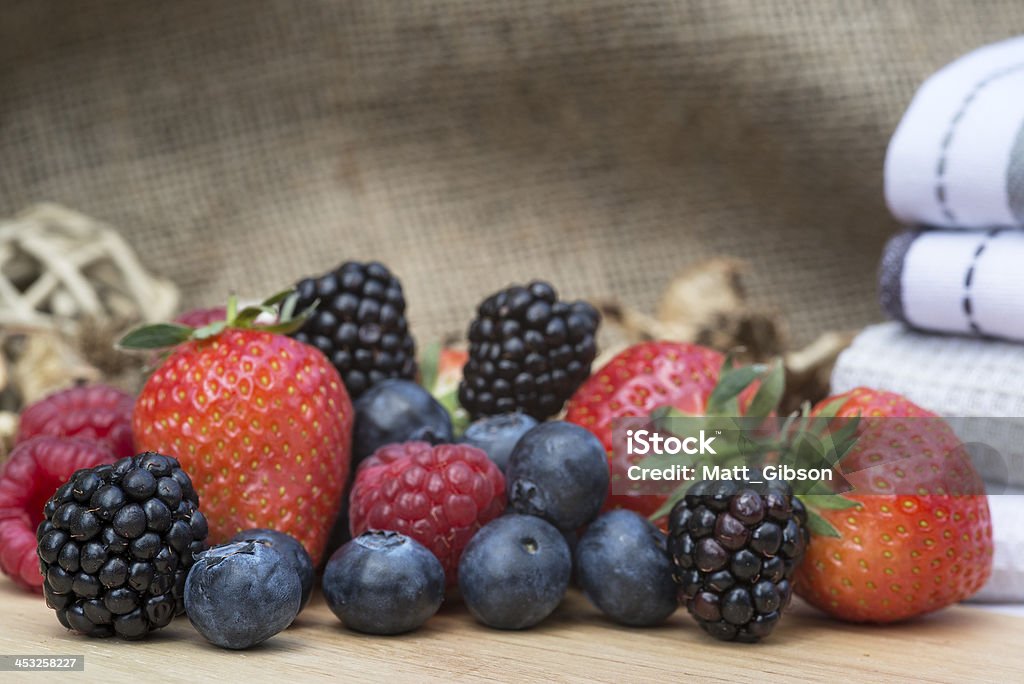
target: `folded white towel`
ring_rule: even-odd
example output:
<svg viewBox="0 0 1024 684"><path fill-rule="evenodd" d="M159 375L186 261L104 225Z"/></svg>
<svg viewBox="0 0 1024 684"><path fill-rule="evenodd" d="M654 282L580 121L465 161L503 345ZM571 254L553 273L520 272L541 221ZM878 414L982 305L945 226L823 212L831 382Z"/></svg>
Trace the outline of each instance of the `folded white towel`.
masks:
<svg viewBox="0 0 1024 684"><path fill-rule="evenodd" d="M959 334L988 336L1024 341L1024 231L995 229L988 231L910 231L894 236L885 247L879 272L880 297L883 308L892 317L919 329Z"/></svg>
<svg viewBox="0 0 1024 684"><path fill-rule="evenodd" d="M905 396L916 404L946 417L960 438L966 442L988 445L991 449L974 449L979 469L987 482L1024 486L1024 346L997 341L929 335L911 331L899 323L891 322L867 327L838 358L831 380L832 391L838 393L862 386L892 391Z"/></svg>
<svg viewBox="0 0 1024 684"><path fill-rule="evenodd" d="M926 80L917 92L891 140L885 163L885 193L891 212L903 222L950 228L1024 227L1024 96L1024 37L1018 37L975 50L948 65Z"/></svg>

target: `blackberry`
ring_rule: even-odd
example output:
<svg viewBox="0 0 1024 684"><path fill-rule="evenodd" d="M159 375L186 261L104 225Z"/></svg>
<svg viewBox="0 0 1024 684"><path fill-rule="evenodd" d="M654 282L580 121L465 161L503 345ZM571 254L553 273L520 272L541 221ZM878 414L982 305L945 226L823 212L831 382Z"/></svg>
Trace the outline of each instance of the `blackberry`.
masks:
<svg viewBox="0 0 1024 684"><path fill-rule="evenodd" d="M534 281L525 286L513 286L493 294L481 303L468 332L470 348L458 394L460 403L474 418L518 411L541 420L557 413L576 389L587 377L596 354L595 334L600 320L599 312L585 301L561 302L551 285L542 281Z"/></svg>
<svg viewBox="0 0 1024 684"><path fill-rule="evenodd" d="M312 345L324 353L341 375L350 397L354 400L370 387L387 378L413 379L416 375L415 342L409 331L405 315L406 305L400 281L380 262L363 263L351 261L341 264L337 269L315 278L305 278L296 284L299 311L319 301L316 311L293 336L299 341Z"/></svg>
<svg viewBox="0 0 1024 684"><path fill-rule="evenodd" d="M769 635L792 597L792 577L804 555L809 538L806 509L786 483L777 482L761 485L728 481L702 481L691 487L670 513L668 547L673 559L680 600L705 631L717 639L753 642Z"/></svg>
<svg viewBox="0 0 1024 684"><path fill-rule="evenodd" d="M198 498L190 479L176 459L151 452L77 472L44 504L44 519L37 529L37 547L46 603L65 627L89 636L104 637L116 635L135 640L170 623L174 616L184 613L184 584L195 554L203 550L208 526L198 507Z"/></svg>

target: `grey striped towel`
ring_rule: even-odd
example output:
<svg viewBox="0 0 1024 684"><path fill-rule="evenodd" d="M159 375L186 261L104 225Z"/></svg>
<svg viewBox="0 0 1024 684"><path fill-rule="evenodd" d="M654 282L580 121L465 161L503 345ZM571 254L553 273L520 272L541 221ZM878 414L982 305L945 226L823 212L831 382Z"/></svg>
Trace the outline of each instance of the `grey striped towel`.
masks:
<svg viewBox="0 0 1024 684"><path fill-rule="evenodd" d="M907 231L892 238L884 249L879 272L879 290L882 307L890 317L920 329L948 333L985 336L1024 341L1024 231L995 229L987 231Z"/></svg>

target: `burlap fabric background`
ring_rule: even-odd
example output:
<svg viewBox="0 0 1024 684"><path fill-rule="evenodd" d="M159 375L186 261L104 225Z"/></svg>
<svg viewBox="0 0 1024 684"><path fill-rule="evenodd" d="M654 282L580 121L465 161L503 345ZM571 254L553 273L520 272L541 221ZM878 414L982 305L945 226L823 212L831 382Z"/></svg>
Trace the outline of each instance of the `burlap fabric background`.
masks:
<svg viewBox="0 0 1024 684"><path fill-rule="evenodd" d="M170 2L6 0L0 22L0 209L6 216L37 200L55 200L121 226L149 266L181 284L188 304L217 303L232 289L257 295L348 258L380 257L405 281L413 324L421 339L464 330L475 303L488 291L539 275L551 279L568 296L612 297L650 309L668 277L707 255L733 254L754 263L749 283L757 304L782 309L798 342L828 328L857 326L878 317L874 279L881 243L896 228L882 204L881 173L885 144L917 84L935 69L973 47L1024 31L1024 2L966 2L956 0L755 2L741 0L572 2L472 0L446 2L194 0Z"/></svg>

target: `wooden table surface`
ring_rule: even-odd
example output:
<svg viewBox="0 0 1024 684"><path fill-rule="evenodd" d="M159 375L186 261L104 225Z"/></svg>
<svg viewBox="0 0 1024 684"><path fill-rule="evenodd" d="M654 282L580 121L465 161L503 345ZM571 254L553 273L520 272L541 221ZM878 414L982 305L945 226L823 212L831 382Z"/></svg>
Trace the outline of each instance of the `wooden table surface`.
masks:
<svg viewBox="0 0 1024 684"><path fill-rule="evenodd" d="M768 641L755 645L720 643L705 636L681 609L662 627L641 630L621 628L606 620L578 594L573 591L557 612L538 628L521 632L496 631L477 625L457 601L447 605L419 631L398 637L370 637L345 630L317 595L291 628L251 651L231 652L207 644L183 617L143 642L88 639L66 632L39 596L23 593L5 579L0 579L0 655L85 655L85 672L0 674L0 681L152 682L191 681L285 682L336 679L343 681L619 681L819 681L823 680L960 682L971 681L1024 682L1024 619L958 606L910 623L892 626L855 626L831 621L804 605L793 606Z"/></svg>

